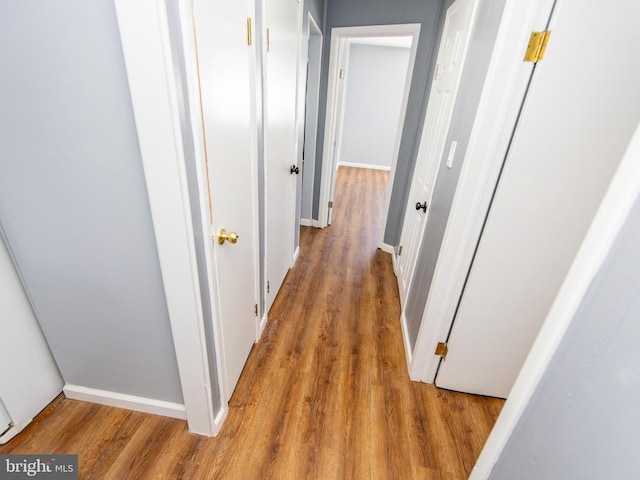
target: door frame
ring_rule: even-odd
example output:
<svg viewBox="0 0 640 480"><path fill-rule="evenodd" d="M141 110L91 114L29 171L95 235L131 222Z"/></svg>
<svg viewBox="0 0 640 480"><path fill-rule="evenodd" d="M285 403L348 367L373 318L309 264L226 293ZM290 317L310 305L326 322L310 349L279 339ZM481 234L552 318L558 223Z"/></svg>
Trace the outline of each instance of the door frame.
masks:
<svg viewBox="0 0 640 480"><path fill-rule="evenodd" d="M433 384L441 358L434 354L438 343L446 341L456 310L490 204L530 80L535 64L523 62L523 57L531 32L546 30L555 0L507 0L493 51L452 206L438 257L432 282L409 366L410 379Z"/></svg>
<svg viewBox="0 0 640 480"><path fill-rule="evenodd" d="M408 36L412 37L412 42L401 110L397 130L394 150L385 201L383 225L386 223L402 134L404 126L410 88L413 75L421 24L380 25L351 27L336 27L331 29L331 36L325 126L320 187L318 227L323 228L330 224L330 215L329 202L333 197L335 183L336 163L336 152L340 151L338 143L341 135L341 120L344 110L343 94L345 90L346 82L340 82L339 71L347 68L347 63L350 40L366 37L391 37ZM379 241L380 248L390 253L393 251L393 247L384 244L384 229L382 229Z"/></svg>
<svg viewBox="0 0 640 480"><path fill-rule="evenodd" d="M195 236L185 162L178 94L180 90L176 80L166 6L164 0L141 0L137 2L115 0L116 13L121 39L154 230L188 425L191 432L214 437L219 431L228 413L224 358L221 319L219 315L216 279L211 274L206 277L212 310L214 352L206 336L195 245ZM177 0L187 83L184 87L187 91L195 152L201 210L200 218L205 244L209 243L208 202L204 149L203 124L200 114L198 69L191 0ZM213 392L209 356L214 354L219 391ZM205 248L205 262L215 267L215 256ZM217 412L213 410L213 395L218 396L221 407ZM260 337L260 321L256 316L255 339ZM255 252L259 251L258 234L252 240ZM258 299L260 279L256 276L255 294ZM258 204L258 193L255 187L252 202ZM257 188L257 173L252 171L252 180ZM257 254L253 268L259 268Z"/></svg>
<svg viewBox="0 0 640 480"><path fill-rule="evenodd" d="M209 364L198 272L191 212L189 198L177 94L178 89L174 75L166 6L163 0L140 0L136 2L125 0L114 1L144 172L163 282L188 425L191 432L211 436L217 433L226 414L226 402L221 402L223 409L217 416L213 409Z"/></svg>

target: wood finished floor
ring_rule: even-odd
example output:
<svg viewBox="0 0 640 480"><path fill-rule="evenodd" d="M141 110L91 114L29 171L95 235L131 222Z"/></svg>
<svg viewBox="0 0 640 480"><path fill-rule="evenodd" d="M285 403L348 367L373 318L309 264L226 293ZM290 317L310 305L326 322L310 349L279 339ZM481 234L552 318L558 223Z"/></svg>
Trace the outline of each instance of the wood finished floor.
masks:
<svg viewBox="0 0 640 480"><path fill-rule="evenodd" d="M376 249L388 172L340 167L332 226L322 230L302 228L299 256L273 306L261 341L255 345L229 405L229 416L216 439L189 434L183 421L81 402L58 397L24 432L0 449L0 453L79 453L79 472L82 479L447 479L466 479L501 409L503 401L442 390L408 379L399 319L400 314L397 287L389 255Z"/></svg>

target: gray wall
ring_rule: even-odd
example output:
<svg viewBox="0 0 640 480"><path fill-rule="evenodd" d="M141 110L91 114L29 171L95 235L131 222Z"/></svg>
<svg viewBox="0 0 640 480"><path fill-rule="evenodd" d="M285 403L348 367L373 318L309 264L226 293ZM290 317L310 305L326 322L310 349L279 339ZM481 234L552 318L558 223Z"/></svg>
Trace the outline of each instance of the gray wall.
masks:
<svg viewBox="0 0 640 480"><path fill-rule="evenodd" d="M0 219L39 320L66 383L174 402L183 402L134 122L113 3L107 0L40 2L41 1L0 2L0 56L3 70L0 85Z"/></svg>
<svg viewBox="0 0 640 480"><path fill-rule="evenodd" d="M412 286L407 299L406 310L407 327L412 349L415 344L423 313L452 203L482 90L496 36L498 31L505 0L480 0L477 15L463 72L444 153L441 166L435 186L428 220L418 258ZM451 170L444 165L451 141L458 141L453 165ZM442 14L452 4L454 0L448 0Z"/></svg>
<svg viewBox="0 0 640 480"><path fill-rule="evenodd" d="M349 50L349 63L347 67L346 90L341 146L338 158L340 162L370 165L391 168L395 146L410 53L410 49L375 45L353 44Z"/></svg>
<svg viewBox="0 0 640 480"><path fill-rule="evenodd" d="M321 30L323 29L325 13L325 0L304 0L304 5L305 13L310 13L318 25ZM306 27L302 32L307 32ZM308 20L303 20L304 23ZM327 2L330 0L326 0Z"/></svg>
<svg viewBox="0 0 640 480"><path fill-rule="evenodd" d="M430 90L434 59L434 45L437 37L436 33L442 0L399 0L391 2L387 0L334 0L328 3L324 30L325 44L323 55L323 77L321 85L317 158L322 159L323 150L327 89L328 81L327 77L329 56L331 28L336 27L412 23L421 23L421 30L405 119L387 223L385 230L385 243L396 246L400 236L405 207L416 158L420 134L426 109L426 95ZM316 163L316 179L314 193L314 219L318 219L321 172L321 161Z"/></svg>
<svg viewBox="0 0 640 480"><path fill-rule="evenodd" d="M636 479L640 470L639 441L640 421L638 407L640 396L640 356L637 351L640 334L640 257L637 252L640 241L640 200L636 204L603 265L590 286L568 330L492 472L490 478L495 480L516 478L520 480L557 479Z"/></svg>

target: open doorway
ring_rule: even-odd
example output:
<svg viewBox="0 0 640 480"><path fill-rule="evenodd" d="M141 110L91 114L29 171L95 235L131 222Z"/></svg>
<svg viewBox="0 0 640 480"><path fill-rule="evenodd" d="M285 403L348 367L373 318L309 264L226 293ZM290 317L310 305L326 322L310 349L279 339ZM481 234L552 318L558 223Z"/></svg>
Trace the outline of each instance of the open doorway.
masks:
<svg viewBox="0 0 640 480"><path fill-rule="evenodd" d="M342 119L336 151L336 165L375 169L390 171L398 128L410 53L411 37L369 37L350 40L347 54L348 62L344 76L345 88Z"/></svg>
<svg viewBox="0 0 640 480"><path fill-rule="evenodd" d="M306 86L302 159L302 187L300 213L300 226L315 226L312 216L316 158L316 147L321 71L322 47L323 39L322 32L313 17L309 13L308 18L308 33L307 74Z"/></svg>
<svg viewBox="0 0 640 480"><path fill-rule="evenodd" d="M323 227L331 224L331 207L334 196L336 170L340 164L370 168L389 169L389 175L383 219L385 224L403 127L420 26L416 24L391 25L337 28L332 30L327 101L327 110L321 184L320 189L318 226ZM384 230L380 232L380 246L383 247Z"/></svg>

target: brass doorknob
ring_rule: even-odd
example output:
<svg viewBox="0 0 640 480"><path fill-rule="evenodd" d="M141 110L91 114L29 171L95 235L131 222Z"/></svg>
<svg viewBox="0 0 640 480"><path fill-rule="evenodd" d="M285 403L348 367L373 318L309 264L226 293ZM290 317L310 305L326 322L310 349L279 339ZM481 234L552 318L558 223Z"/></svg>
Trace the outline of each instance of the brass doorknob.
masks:
<svg viewBox="0 0 640 480"><path fill-rule="evenodd" d="M225 228L221 228L217 234L218 243L221 245L225 243L225 241L227 241L232 244L233 244L237 243L239 236L236 232L227 232Z"/></svg>

